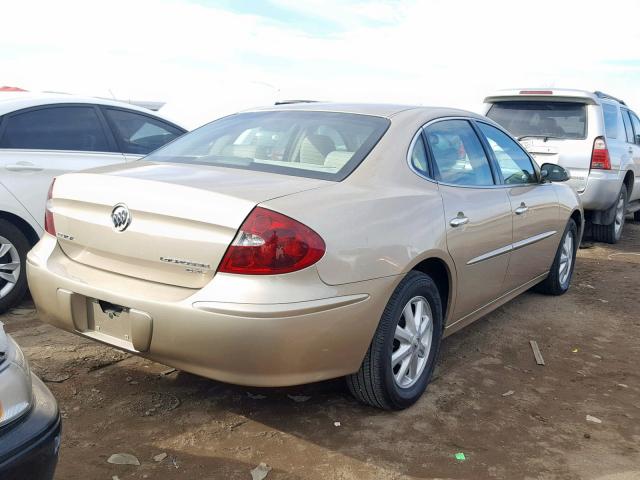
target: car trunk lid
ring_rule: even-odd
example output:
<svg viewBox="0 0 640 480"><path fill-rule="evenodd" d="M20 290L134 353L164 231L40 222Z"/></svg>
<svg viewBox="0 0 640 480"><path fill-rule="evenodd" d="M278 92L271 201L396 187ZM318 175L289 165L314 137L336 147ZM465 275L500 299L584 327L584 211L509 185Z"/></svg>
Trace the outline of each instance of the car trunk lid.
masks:
<svg viewBox="0 0 640 480"><path fill-rule="evenodd" d="M261 202L333 183L327 181L221 167L136 162L132 165L123 167L109 167L61 176L57 179L51 204L58 241L65 254L77 262L104 270L151 281L192 288L201 288L213 277L218 265L241 224L254 207ZM122 231L116 230L111 214L117 204L126 207L130 216L130 224Z"/></svg>

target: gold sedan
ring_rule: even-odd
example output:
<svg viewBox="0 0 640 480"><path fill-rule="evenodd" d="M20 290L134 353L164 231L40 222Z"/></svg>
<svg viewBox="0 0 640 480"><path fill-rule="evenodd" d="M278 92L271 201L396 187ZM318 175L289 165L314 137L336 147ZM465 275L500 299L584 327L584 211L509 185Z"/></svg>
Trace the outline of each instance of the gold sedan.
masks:
<svg viewBox="0 0 640 480"><path fill-rule="evenodd" d="M557 296L568 290L584 222L578 196L564 183L569 175L558 165L538 166L510 135L487 118L460 110L387 105L311 104L283 106L240 113L217 120L130 164L63 175L52 183L46 213L46 234L28 256L28 282L41 319L65 330L216 380L252 386L284 386L345 376L351 392L361 401L387 410L410 406L423 394L434 369L442 339L532 287Z"/></svg>

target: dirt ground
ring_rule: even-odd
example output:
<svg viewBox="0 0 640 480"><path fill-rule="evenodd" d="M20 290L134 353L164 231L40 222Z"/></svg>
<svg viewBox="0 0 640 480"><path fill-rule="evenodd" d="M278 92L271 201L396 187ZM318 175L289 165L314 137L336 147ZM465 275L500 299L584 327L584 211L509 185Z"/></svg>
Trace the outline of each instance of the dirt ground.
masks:
<svg viewBox="0 0 640 480"><path fill-rule="evenodd" d="M64 432L57 479L241 479L251 479L250 471L263 461L273 468L266 479L401 479L405 478L504 479L640 479L640 224L629 222L622 242L615 246L596 244L579 252L572 288L564 297L547 297L528 292L471 326L445 340L435 379L417 405L400 413L381 412L355 403L340 380L288 389L257 389L232 386L178 372L166 374L167 367L114 350L40 323L30 301L0 319L24 349L35 372L44 379L59 401ZM141 466L108 464L107 459L113 453L130 453L139 459ZM528 341L537 340L547 365L537 366ZM601 424L587 421L587 414L601 420ZM163 461L154 461L154 455L167 454ZM466 460L457 460L454 454L463 452Z"/></svg>

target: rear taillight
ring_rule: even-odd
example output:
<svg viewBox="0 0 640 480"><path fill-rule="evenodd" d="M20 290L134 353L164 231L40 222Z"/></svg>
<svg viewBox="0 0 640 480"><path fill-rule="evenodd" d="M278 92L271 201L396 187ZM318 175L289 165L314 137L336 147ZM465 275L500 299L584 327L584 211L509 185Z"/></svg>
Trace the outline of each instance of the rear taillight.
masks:
<svg viewBox="0 0 640 480"><path fill-rule="evenodd" d="M611 170L611 164L608 149L604 137L597 137L594 141L591 160L591 169L602 169Z"/></svg>
<svg viewBox="0 0 640 480"><path fill-rule="evenodd" d="M55 177L52 181L48 191L47 199L45 209L45 231L51 235L56 236L56 233L54 221L53 214L50 208L51 208L52 195L55 182Z"/></svg>
<svg viewBox="0 0 640 480"><path fill-rule="evenodd" d="M314 264L321 259L325 252L325 244L322 238L314 231L305 225L289 217L267 209L256 207L245 220L221 262L218 272L255 275L281 274L300 270Z"/></svg>

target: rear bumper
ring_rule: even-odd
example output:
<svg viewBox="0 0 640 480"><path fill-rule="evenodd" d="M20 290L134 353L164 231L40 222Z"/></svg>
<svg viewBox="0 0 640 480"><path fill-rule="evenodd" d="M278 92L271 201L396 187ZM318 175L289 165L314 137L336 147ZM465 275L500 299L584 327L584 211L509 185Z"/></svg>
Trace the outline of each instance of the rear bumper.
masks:
<svg viewBox="0 0 640 480"><path fill-rule="evenodd" d="M584 210L605 210L611 207L616 201L620 192L623 179L618 171L595 170L591 170L588 176L585 190L579 194L582 201Z"/></svg>
<svg viewBox="0 0 640 480"><path fill-rule="evenodd" d="M306 383L342 376L358 370L386 303L399 279L391 277L337 287L323 284L314 268L292 274L267 277L231 276L217 275L202 291L157 284L91 268L73 261L66 257L53 237L46 235L28 255L27 270L30 289L41 320L64 329L193 373L221 381L252 386L280 386ZM92 298L127 307L131 327L127 338L106 335L92 328Z"/></svg>
<svg viewBox="0 0 640 480"><path fill-rule="evenodd" d="M27 479L42 480L48 480L53 478L57 462L60 444L61 428L61 422L56 400L48 389L36 376L32 375L34 402L32 410L23 418L0 431L0 477L4 480L23 480Z"/></svg>

